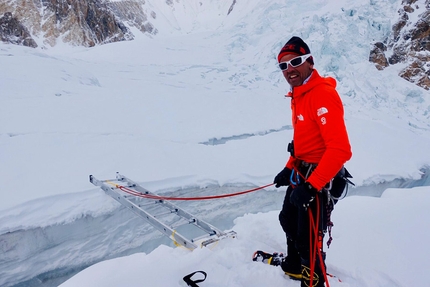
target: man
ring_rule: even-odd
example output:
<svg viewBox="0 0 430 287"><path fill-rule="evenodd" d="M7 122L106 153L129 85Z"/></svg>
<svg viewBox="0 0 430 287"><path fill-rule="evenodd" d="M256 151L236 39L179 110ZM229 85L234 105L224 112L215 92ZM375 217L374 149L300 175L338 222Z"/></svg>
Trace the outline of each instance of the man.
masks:
<svg viewBox="0 0 430 287"><path fill-rule="evenodd" d="M301 287L323 287L326 279L325 266L325 254L322 250L322 238L326 231L330 213L333 206L330 206L330 191L341 193L346 185L344 163L350 159L352 154L344 119L344 114L342 102L336 90L336 80L330 77L321 77L314 68L314 61L308 46L300 37L292 37L283 47L278 56L279 66L291 88L287 96L291 98L292 122L294 131L293 140L289 145L290 157L285 167L274 179L275 187L288 186L282 209L279 215L280 223L287 237L287 255L281 264L282 268L291 278L301 280ZM341 178L340 182L335 178Z"/></svg>

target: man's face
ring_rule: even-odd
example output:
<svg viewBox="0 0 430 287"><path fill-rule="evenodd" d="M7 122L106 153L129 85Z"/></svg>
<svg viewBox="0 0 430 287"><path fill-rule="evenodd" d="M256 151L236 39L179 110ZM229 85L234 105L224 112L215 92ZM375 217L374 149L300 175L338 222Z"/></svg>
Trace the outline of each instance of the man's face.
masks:
<svg viewBox="0 0 430 287"><path fill-rule="evenodd" d="M308 77L312 72L314 66L307 61L304 61L301 65L294 68L290 65L289 64L286 70L282 71L285 78L292 88L293 87L294 87L302 85L303 83ZM293 54L288 54L282 57L280 62L285 62L290 60L298 56L299 55Z"/></svg>

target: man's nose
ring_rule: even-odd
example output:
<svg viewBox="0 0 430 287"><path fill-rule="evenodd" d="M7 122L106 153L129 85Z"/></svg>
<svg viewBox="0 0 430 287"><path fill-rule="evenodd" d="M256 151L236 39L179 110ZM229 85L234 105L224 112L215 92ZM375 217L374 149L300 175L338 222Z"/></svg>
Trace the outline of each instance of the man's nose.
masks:
<svg viewBox="0 0 430 287"><path fill-rule="evenodd" d="M289 72L290 72L296 69L290 65L292 64L288 64L287 67L288 68L284 71Z"/></svg>

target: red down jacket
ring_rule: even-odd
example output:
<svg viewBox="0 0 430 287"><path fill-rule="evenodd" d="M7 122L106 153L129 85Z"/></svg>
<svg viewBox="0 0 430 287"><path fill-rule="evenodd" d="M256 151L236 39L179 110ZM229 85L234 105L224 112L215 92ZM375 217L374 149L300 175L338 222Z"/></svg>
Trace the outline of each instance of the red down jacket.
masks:
<svg viewBox="0 0 430 287"><path fill-rule="evenodd" d="M310 163L318 164L315 170L307 180L316 189L320 190L335 176L345 163L351 158L352 154L351 148L344 120L344 112L342 102L336 90L336 79L329 77L321 77L315 69L313 71L308 82L300 86L294 87L292 91L286 96L291 97L292 123L294 131L293 139L294 141L294 157L290 156L286 166L292 170L298 159Z"/></svg>

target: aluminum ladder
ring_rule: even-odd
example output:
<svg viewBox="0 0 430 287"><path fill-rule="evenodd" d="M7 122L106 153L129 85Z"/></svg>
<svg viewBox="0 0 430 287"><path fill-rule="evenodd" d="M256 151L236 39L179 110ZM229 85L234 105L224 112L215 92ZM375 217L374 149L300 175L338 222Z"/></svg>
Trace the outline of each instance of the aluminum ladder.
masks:
<svg viewBox="0 0 430 287"><path fill-rule="evenodd" d="M163 199L159 199L157 195L147 190L135 182L121 174L117 173L116 178L111 180L98 180L92 174L89 177L90 182L96 186L98 186L107 194L124 206L128 208L159 231L171 239L176 245L180 245L192 250L198 247L204 247L223 239L236 237L236 232L232 231L224 232L168 201ZM200 233L198 237L193 238L189 238L183 235L177 230L184 226L188 226L183 229L188 233L195 234ZM123 190L131 190L139 196L131 195Z"/></svg>

